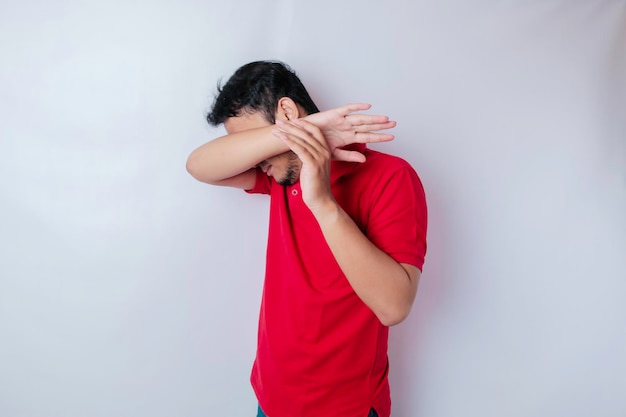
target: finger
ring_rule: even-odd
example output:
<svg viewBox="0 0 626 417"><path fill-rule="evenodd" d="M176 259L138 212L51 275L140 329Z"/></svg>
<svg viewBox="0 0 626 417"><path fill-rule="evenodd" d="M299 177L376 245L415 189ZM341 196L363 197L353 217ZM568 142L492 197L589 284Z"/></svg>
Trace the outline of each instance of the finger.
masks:
<svg viewBox="0 0 626 417"><path fill-rule="evenodd" d="M296 134L287 132L282 130L274 129L273 131L274 135L285 141L289 148L297 154L303 162L316 160L319 161L323 161L330 158L330 152L320 143L305 132L299 130Z"/></svg>
<svg viewBox="0 0 626 417"><path fill-rule="evenodd" d="M284 132L279 132L278 137L288 146L291 151L295 153L302 162L303 166L319 166L329 161L330 155L324 160L320 158L320 153L316 149L306 142L292 135L285 134Z"/></svg>
<svg viewBox="0 0 626 417"><path fill-rule="evenodd" d="M351 162L355 162L360 163L365 162L366 158L364 155L357 151L352 151L340 148L336 148L332 153L333 159L342 161Z"/></svg>
<svg viewBox="0 0 626 417"><path fill-rule="evenodd" d="M345 115L346 115L353 112L367 110L371 108L371 104L365 103L352 103L344 105L338 108L339 112Z"/></svg>
<svg viewBox="0 0 626 417"><path fill-rule="evenodd" d="M320 143L324 148L328 148L327 142L319 127L314 124L303 119L297 119L291 122L305 131Z"/></svg>
<svg viewBox="0 0 626 417"><path fill-rule="evenodd" d="M391 134L373 133L365 132L355 134L355 141L358 143L371 143L388 142L394 140L395 136Z"/></svg>
<svg viewBox="0 0 626 417"><path fill-rule="evenodd" d="M327 143L319 128L315 125L309 122L299 119L289 122L285 122L277 123L279 130L289 133L304 139L310 139L317 142L324 148L328 148Z"/></svg>
<svg viewBox="0 0 626 417"><path fill-rule="evenodd" d="M353 126L356 132L371 132L375 131L391 129L395 127L398 124L394 121L389 121L384 123L368 124L361 125L357 126Z"/></svg>
<svg viewBox="0 0 626 417"><path fill-rule="evenodd" d="M292 121L288 122L276 120L277 130L278 130L287 134L298 136L305 136L309 135L308 131L306 130L300 125L293 123Z"/></svg>
<svg viewBox="0 0 626 417"><path fill-rule="evenodd" d="M373 124L378 124L387 123L389 120L388 116L380 115L356 114L346 115L345 119L352 125L355 126Z"/></svg>

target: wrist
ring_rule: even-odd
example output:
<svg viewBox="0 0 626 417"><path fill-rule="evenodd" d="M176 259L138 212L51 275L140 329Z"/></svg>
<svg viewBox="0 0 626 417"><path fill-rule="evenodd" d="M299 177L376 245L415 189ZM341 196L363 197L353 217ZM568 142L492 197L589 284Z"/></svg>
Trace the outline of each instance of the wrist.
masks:
<svg viewBox="0 0 626 417"><path fill-rule="evenodd" d="M340 216L343 210L334 199L329 199L310 207L309 207L314 216L322 228L327 224L335 222Z"/></svg>

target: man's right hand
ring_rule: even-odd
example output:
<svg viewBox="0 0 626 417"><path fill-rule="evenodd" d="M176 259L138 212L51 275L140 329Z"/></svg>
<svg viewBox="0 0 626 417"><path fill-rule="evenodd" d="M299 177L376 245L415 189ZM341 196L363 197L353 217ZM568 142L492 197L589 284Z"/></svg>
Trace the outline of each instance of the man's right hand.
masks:
<svg viewBox="0 0 626 417"><path fill-rule="evenodd" d="M369 143L390 141L394 139L394 135L382 133L375 133L381 130L389 129L396 126L396 122L392 121L386 116L359 114L352 113L369 109L372 105L363 103L357 103L346 105L333 109L305 116L305 120L317 126L324 136L332 153L333 159L354 162L365 162L365 156L358 152L346 150L340 148L353 143Z"/></svg>

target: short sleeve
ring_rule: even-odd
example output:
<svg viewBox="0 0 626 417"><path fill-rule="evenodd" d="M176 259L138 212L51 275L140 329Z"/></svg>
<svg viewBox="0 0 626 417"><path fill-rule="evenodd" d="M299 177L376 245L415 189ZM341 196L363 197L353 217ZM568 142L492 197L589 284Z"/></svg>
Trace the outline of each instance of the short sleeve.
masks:
<svg viewBox="0 0 626 417"><path fill-rule="evenodd" d="M256 177L255 184L252 189L244 190L246 193L255 194L270 194L271 188L271 178L267 175L260 169L256 168Z"/></svg>
<svg viewBox="0 0 626 417"><path fill-rule="evenodd" d="M391 174L389 178L379 184L374 191L375 195L369 214L369 220L366 233L368 237L375 245L388 254L397 262L411 264L422 270L426 252L427 210L426 200L423 186L417 174L408 163Z"/></svg>

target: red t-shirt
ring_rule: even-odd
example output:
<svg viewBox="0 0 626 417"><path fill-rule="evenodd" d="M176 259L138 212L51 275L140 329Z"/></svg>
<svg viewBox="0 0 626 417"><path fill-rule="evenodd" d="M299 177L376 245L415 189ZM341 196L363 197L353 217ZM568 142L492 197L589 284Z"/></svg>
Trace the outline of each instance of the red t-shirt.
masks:
<svg viewBox="0 0 626 417"><path fill-rule="evenodd" d="M317 221L303 201L299 182L291 186L281 186L259 170L255 187L247 192L271 194L271 200L266 272L259 322L257 356L252 369L251 382L261 407L269 417L316 417L326 415L336 417L365 417L373 406L381 417L389 417L391 408L387 354L388 330L354 292L327 245ZM418 176L408 163L399 158L357 146L367 159L365 163L331 162L331 189L337 201L372 243L399 262L411 264L421 269L426 251L426 234L427 216L424 192Z"/></svg>

